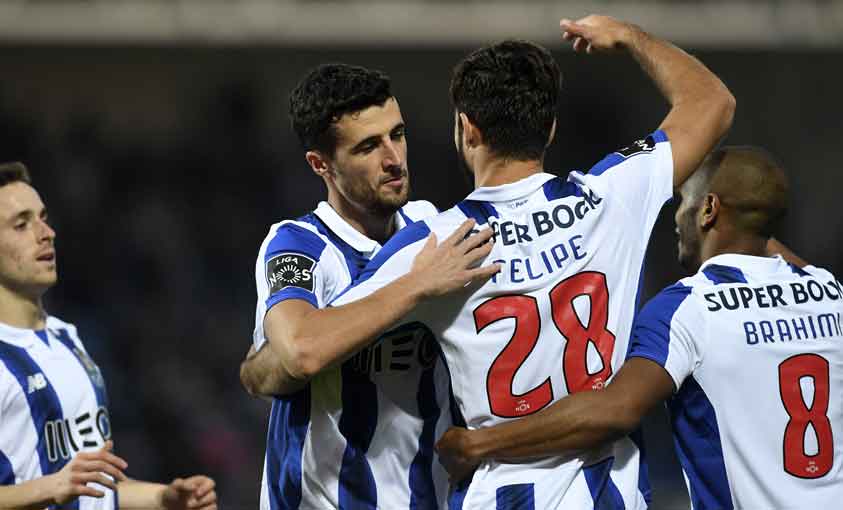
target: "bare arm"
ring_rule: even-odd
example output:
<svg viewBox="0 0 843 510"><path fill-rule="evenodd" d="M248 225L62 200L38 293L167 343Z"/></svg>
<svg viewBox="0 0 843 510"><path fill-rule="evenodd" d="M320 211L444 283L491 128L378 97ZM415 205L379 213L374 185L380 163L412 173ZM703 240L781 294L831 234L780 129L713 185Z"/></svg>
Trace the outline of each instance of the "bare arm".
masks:
<svg viewBox="0 0 843 510"><path fill-rule="evenodd" d="M266 395L287 394L301 387L314 376L325 369L343 362L393 325L425 299L463 288L469 282L485 281L499 270L498 264L474 267L491 252L491 229L486 229L467 238L475 222L469 219L439 245L432 234L417 257L410 272L363 299L342 306L319 309L302 300L287 300L272 307L264 319L265 334L273 350L264 357L258 356L244 364L245 370L241 367L241 379L249 390L246 381L259 383L251 387L251 392Z"/></svg>
<svg viewBox="0 0 843 510"><path fill-rule="evenodd" d="M673 380L663 368L654 362L643 358L633 358L626 362L612 382L604 390L579 392L564 398L538 413L502 424L470 431L464 428L451 427L437 443L436 447L444 465L455 481L465 478L482 460L508 461L565 454L595 447L623 436L636 428L648 410L671 395L674 388Z"/></svg>
<svg viewBox="0 0 843 510"><path fill-rule="evenodd" d="M786 246L775 238L770 238L767 243L767 251L768 255L780 255L788 262L798 267L802 268L810 264L809 263L797 255Z"/></svg>
<svg viewBox="0 0 843 510"><path fill-rule="evenodd" d="M241 383L250 395L255 396L268 397L276 395L287 395L297 392L306 385L306 380L296 380L289 376L280 357L270 343L266 343L258 352L252 345L240 367L240 375ZM298 303L309 304L302 301Z"/></svg>
<svg viewBox="0 0 843 510"><path fill-rule="evenodd" d="M7 510L40 510L53 505L61 505L74 501L80 496L99 498L104 496L103 492L88 486L91 481L117 491L117 485L113 480L126 480L122 470L128 466L124 460L110 453L113 444L109 441L103 448L95 452L83 452L78 454L58 472L29 481L9 486L0 486L0 508Z"/></svg>
<svg viewBox="0 0 843 510"><path fill-rule="evenodd" d="M674 188L678 188L698 167L704 158L725 135L732 124L735 107L735 99L722 81L694 57L668 42L659 39L631 24L619 21L609 17L593 15L574 22L565 19L560 22L565 40L573 40L575 50L589 52L627 50L656 85L672 107L660 126L670 139L674 165Z"/></svg>

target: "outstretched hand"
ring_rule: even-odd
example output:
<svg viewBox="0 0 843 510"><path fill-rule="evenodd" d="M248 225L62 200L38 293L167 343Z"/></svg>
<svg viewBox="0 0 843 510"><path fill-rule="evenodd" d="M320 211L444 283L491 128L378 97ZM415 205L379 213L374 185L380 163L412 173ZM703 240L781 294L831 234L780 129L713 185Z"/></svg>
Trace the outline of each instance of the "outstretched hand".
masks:
<svg viewBox="0 0 843 510"><path fill-rule="evenodd" d="M620 50L627 46L638 29L636 26L608 16L596 15L590 15L575 21L563 18L560 22L563 40L572 41L574 51L590 54L597 52L610 52Z"/></svg>
<svg viewBox="0 0 843 510"><path fill-rule="evenodd" d="M495 263L484 266L478 266L492 251L492 231L489 227L472 234L475 222L472 218L464 222L443 242L437 243L436 235L431 233L422 249L415 257L410 275L416 278L425 297L436 297L462 288L469 284L484 282L500 271L500 264Z"/></svg>
<svg viewBox="0 0 843 510"><path fill-rule="evenodd" d="M109 440L101 449L94 452L80 452L58 472L50 476L52 481L52 499L56 504L61 505L71 502L82 496L98 498L105 497L103 492L87 485L92 482L113 490L117 490L116 482L128 479L123 472L128 466L125 460L111 453L113 442Z"/></svg>
<svg viewBox="0 0 843 510"><path fill-rule="evenodd" d="M201 475L197 475L185 479L177 478L167 486L162 495L162 506L167 510L217 510L217 496L215 490L215 483L211 478Z"/></svg>

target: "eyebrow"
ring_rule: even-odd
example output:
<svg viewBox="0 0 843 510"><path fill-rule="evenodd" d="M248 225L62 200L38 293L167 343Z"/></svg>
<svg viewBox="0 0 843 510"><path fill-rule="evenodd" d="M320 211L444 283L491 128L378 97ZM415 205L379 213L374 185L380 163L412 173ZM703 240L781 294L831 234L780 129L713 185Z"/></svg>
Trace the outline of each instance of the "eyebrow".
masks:
<svg viewBox="0 0 843 510"><path fill-rule="evenodd" d="M351 151L356 152L363 149L361 148L368 143L373 142L380 142L381 135L372 135L362 140L352 147ZM403 121L399 122L388 131L390 135L398 129L406 129L406 125Z"/></svg>

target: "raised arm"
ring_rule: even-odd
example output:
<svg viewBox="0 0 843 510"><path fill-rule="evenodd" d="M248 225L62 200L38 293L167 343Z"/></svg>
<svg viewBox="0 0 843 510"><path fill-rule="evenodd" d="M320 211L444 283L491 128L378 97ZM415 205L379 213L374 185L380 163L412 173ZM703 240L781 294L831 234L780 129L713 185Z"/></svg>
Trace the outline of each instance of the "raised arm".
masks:
<svg viewBox="0 0 843 510"><path fill-rule="evenodd" d="M674 188L678 188L699 166L704 158L726 134L732 123L735 109L735 99L722 81L694 57L668 42L659 39L634 25L605 16L590 15L575 22L565 19L560 22L564 39L573 41L574 50L590 53L623 50L629 52L656 85L672 108L660 126L670 139L674 165Z"/></svg>
<svg viewBox="0 0 843 510"><path fill-rule="evenodd" d="M509 461L566 454L595 447L621 437L635 429L648 410L671 395L675 385L667 371L655 362L642 358L633 358L625 363L612 382L604 390L579 392L564 398L538 413L502 424L474 430L456 427L450 428L437 443L436 448L453 481L458 481L468 476L480 462L486 460Z"/></svg>
<svg viewBox="0 0 843 510"><path fill-rule="evenodd" d="M432 233L416 257L410 272L364 298L341 306L318 309L306 301L293 299L282 302L270 309L264 320L265 333L273 352L258 355L246 360L241 367L241 381L252 394L272 395L287 394L300 388L311 378L326 368L339 364L367 345L425 299L463 288L469 282L487 280L500 269L496 264L480 267L476 266L491 250L491 230L487 229L467 237L474 226L473 219L464 223L439 245Z"/></svg>

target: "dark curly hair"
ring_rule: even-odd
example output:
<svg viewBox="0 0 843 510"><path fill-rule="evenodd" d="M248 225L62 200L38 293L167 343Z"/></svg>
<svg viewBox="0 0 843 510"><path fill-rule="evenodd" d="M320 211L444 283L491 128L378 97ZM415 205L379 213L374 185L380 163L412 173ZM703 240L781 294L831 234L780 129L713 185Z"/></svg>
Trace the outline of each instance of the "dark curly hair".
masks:
<svg viewBox="0 0 843 510"><path fill-rule="evenodd" d="M313 69L302 79L291 93L289 99L289 112L292 126L305 150L318 150L330 155L334 154L337 140L334 124L345 114L360 111L371 106L382 106L392 95L390 88L390 78L382 72L344 64L324 64Z"/></svg>
<svg viewBox="0 0 843 510"><path fill-rule="evenodd" d="M0 163L0 187L16 182L23 182L27 184L31 184L31 182L28 170L24 164L20 162L8 162L6 163Z"/></svg>
<svg viewBox="0 0 843 510"><path fill-rule="evenodd" d="M544 153L556 114L561 82L561 74L558 66L550 53L544 48L531 42L520 40L507 40L474 51L457 64L453 72L450 88L451 102L458 112L464 113L481 132L485 143L496 155L517 160L540 159Z"/></svg>

